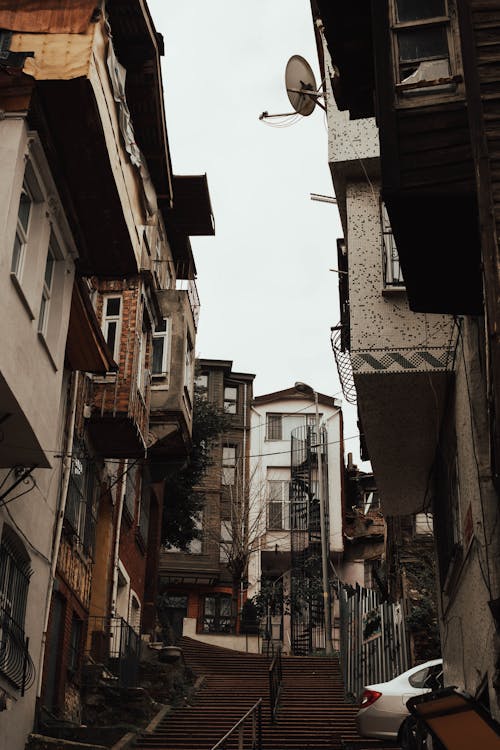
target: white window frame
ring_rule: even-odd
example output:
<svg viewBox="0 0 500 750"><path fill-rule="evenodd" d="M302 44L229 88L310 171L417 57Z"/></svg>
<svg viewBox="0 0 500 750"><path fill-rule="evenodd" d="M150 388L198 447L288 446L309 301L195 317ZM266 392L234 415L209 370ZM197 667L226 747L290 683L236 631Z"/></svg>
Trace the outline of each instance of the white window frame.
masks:
<svg viewBox="0 0 500 750"><path fill-rule="evenodd" d="M232 526L232 522L229 520L221 520L220 527L219 561L219 562L223 563L227 563L229 560L229 553L228 546L232 543L233 537Z"/></svg>
<svg viewBox="0 0 500 750"><path fill-rule="evenodd" d="M11 273L19 280L21 280L23 272L33 215L36 202L30 183L34 178L29 178L26 170L21 191L17 216L16 228L11 265ZM23 195L27 196L29 200L29 208L27 226L24 227L21 217L21 203ZM19 251L16 253L16 240L19 240Z"/></svg>
<svg viewBox="0 0 500 750"><path fill-rule="evenodd" d="M227 414L236 415L238 408L238 386L229 384L224 386L224 412ZM234 398L228 396L228 391L235 391Z"/></svg>
<svg viewBox="0 0 500 750"><path fill-rule="evenodd" d="M282 531L290 529L290 479L267 479L267 503L266 526L268 530L280 530ZM279 506L280 506L281 523L278 525L271 523L271 506ZM280 484L279 490L280 492L280 499L272 495L272 490L277 489Z"/></svg>
<svg viewBox="0 0 500 750"><path fill-rule="evenodd" d="M146 367L147 344L148 338L148 332L145 326L144 319L142 325L137 335L138 340L137 373L137 390L144 400L149 379L149 372Z"/></svg>
<svg viewBox="0 0 500 750"><path fill-rule="evenodd" d="M452 25L453 21L450 11L450 0L443 0L445 7L445 15L407 21L399 21L397 11L397 0L390 0L390 22L392 37L393 63L394 79L399 101L410 100L417 96L427 98L431 95L433 102L436 95L444 95L448 98L457 93L457 78L456 74L459 67L456 47L454 43ZM429 79L427 86L425 77L420 80L423 85L409 85L408 78L401 71L401 67L406 63L401 63L399 57L399 34L419 28L424 29L428 28L445 27L445 31L447 43L447 59L449 70L447 76L439 75L440 84L430 82L435 79ZM419 66L427 62L439 61L446 58L430 58L419 58Z"/></svg>
<svg viewBox="0 0 500 750"><path fill-rule="evenodd" d="M184 366L184 386L191 399L192 399L194 384L194 363L195 357L194 346L191 341L189 334L187 334L186 337L185 351Z"/></svg>
<svg viewBox="0 0 500 750"><path fill-rule="evenodd" d="M151 364L151 375L153 380L162 379L166 377L169 371L170 337L170 330L171 326L169 317L164 317L163 320L165 324L165 330L155 330L153 333L153 346ZM159 341L162 341L161 371L153 371L154 359L154 352L155 342Z"/></svg>
<svg viewBox="0 0 500 750"><path fill-rule="evenodd" d="M114 361L118 363L119 362L122 324L123 304L123 294L110 293L110 294L103 294L102 321L102 328L104 339L108 342L109 325L115 323L116 323L116 328L113 348L112 353ZM118 314L112 314L108 315L107 310L108 301L114 299L118 299L120 304L119 310Z"/></svg>
<svg viewBox="0 0 500 750"><path fill-rule="evenodd" d="M386 207L384 202L380 200L380 214L382 238L383 278L384 288L395 289L405 289L405 285L396 244Z"/></svg>
<svg viewBox="0 0 500 750"><path fill-rule="evenodd" d="M56 268L56 264L58 260L57 245L53 233L51 233L47 252L43 285L38 322L38 333L45 337L47 337L50 314L51 298L53 291ZM49 270L49 278L47 278L47 270Z"/></svg>
<svg viewBox="0 0 500 750"><path fill-rule="evenodd" d="M221 483L224 486L234 486L236 482L236 469L237 453L235 444L230 446L223 446L222 450Z"/></svg>

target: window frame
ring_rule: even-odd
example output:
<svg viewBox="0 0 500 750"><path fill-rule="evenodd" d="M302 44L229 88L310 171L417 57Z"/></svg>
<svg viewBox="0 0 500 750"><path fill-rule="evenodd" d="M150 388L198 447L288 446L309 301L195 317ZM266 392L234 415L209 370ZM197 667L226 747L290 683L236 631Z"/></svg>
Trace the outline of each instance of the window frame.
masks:
<svg viewBox="0 0 500 750"><path fill-rule="evenodd" d="M462 76L458 74L460 67L460 59L458 53L458 46L454 39L456 22L456 14L452 13L452 0L443 0L446 13L440 16L433 16L407 21L398 21L398 0L390 0L389 7L389 25L391 34L392 64L394 83L397 99L400 104L411 104L418 98L433 105L439 96L448 99L457 95L459 85L462 81ZM415 83L404 83L412 73L403 73L402 68L406 65L411 65L412 61L400 61L400 38L397 34L417 29L444 27L447 45L447 59L449 70L449 76L440 76L439 83L428 82L424 79ZM415 59L416 71L422 63L445 59L444 57L428 56Z"/></svg>
<svg viewBox="0 0 500 750"><path fill-rule="evenodd" d="M113 292L103 294L101 328L105 339L112 352L113 358L115 362L119 363L121 344L122 319L123 315L123 294ZM107 307L108 301L118 299L120 306L118 314L108 314ZM109 344L109 324L116 324L113 346Z"/></svg>
<svg viewBox="0 0 500 750"><path fill-rule="evenodd" d="M237 385L225 384L223 394L223 407L224 413L232 415L237 415L238 411L238 402L239 390ZM234 398L230 398L227 393L229 391L234 391L235 393Z"/></svg>
<svg viewBox="0 0 500 750"><path fill-rule="evenodd" d="M162 318L165 324L165 330L154 330L152 337L151 377L153 381L167 377L169 373L170 340L170 317L167 316ZM161 364L161 370L157 371L154 370L155 356L155 342L159 341L162 341Z"/></svg>
<svg viewBox="0 0 500 750"><path fill-rule="evenodd" d="M237 448L237 445L227 445L222 447L221 466L221 486L234 487L236 483ZM231 450L231 454L227 452Z"/></svg>
<svg viewBox="0 0 500 750"><path fill-rule="evenodd" d="M290 531L290 479L267 479L267 489L266 530ZM281 523L278 525L271 523L271 506L279 506L280 510ZM272 499L271 487L276 487L280 484L280 499Z"/></svg>
<svg viewBox="0 0 500 750"><path fill-rule="evenodd" d="M380 200L379 206L380 210L380 218L382 253L383 281L383 287L387 290L406 290L406 285L403 276L398 252L386 206L383 200Z"/></svg>

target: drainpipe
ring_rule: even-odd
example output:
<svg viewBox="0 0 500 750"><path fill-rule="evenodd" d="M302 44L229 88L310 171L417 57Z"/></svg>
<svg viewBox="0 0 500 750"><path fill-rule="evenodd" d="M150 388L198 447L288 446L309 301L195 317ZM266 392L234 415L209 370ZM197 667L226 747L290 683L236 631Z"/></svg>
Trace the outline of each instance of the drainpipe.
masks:
<svg viewBox="0 0 500 750"><path fill-rule="evenodd" d="M70 392L70 409L68 421L68 434L63 458L61 484L56 526L52 548L51 565L45 603L44 620L38 674L37 697L41 695L43 668L52 595L53 586L55 578L61 538L71 469L71 455L73 449L77 394L79 378L79 371L73 371Z"/></svg>
<svg viewBox="0 0 500 750"><path fill-rule="evenodd" d="M116 617L117 592L118 588L119 553L119 547L121 532L121 525L123 512L124 496L123 485L120 488L120 496L118 500L118 504L115 541L114 547L113 562L112 590L110 614L112 618ZM126 472L123 472L122 477L122 482L126 480Z"/></svg>

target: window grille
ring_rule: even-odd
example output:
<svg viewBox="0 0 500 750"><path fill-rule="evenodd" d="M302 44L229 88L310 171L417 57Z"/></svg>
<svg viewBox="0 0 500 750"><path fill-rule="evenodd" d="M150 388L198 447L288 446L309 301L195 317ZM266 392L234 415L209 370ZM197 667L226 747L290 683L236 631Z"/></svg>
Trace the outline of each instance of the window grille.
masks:
<svg viewBox="0 0 500 750"><path fill-rule="evenodd" d="M384 284L385 287L403 287L405 283L403 277L396 245L387 210L384 203L381 203L382 245L383 254Z"/></svg>

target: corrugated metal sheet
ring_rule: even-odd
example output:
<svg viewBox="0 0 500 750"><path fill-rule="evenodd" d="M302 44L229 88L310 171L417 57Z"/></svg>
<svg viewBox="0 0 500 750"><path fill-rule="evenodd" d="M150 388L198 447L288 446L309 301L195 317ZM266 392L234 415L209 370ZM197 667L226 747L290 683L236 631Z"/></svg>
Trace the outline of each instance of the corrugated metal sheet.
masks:
<svg viewBox="0 0 500 750"><path fill-rule="evenodd" d="M58 33L78 34L86 32L98 0L0 0L0 28L21 32Z"/></svg>

